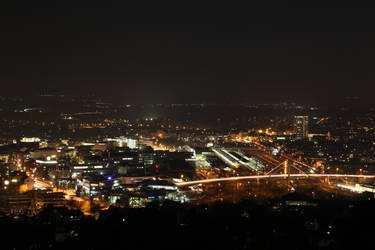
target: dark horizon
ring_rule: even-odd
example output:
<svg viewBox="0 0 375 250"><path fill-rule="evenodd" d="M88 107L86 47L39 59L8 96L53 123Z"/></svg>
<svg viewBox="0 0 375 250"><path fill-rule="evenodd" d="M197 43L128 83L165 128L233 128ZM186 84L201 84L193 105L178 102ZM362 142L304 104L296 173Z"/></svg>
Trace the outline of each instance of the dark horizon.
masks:
<svg viewBox="0 0 375 250"><path fill-rule="evenodd" d="M329 109L333 110L338 108L363 109L374 109L374 104L373 100L357 96L344 96L336 97L332 102L332 99L316 99L276 98L250 99L236 100L224 99L218 100L214 98L176 98L176 97L168 99L152 99L138 98L138 96L131 97L117 94L109 94L93 91L86 93L70 93L66 91L52 90L43 89L39 92L35 91L30 91L29 93L11 92L0 94L0 97L10 98L9 100L16 98L20 101L22 100L25 104L32 105L37 105L45 107L51 106L52 108L60 100L74 100L79 101L80 99L88 101L97 101L119 105L133 104L136 105L162 105L179 104L194 105L199 104L225 106L241 106L264 105L271 105L286 104L290 105L303 106L307 108L312 107L316 107L324 109Z"/></svg>

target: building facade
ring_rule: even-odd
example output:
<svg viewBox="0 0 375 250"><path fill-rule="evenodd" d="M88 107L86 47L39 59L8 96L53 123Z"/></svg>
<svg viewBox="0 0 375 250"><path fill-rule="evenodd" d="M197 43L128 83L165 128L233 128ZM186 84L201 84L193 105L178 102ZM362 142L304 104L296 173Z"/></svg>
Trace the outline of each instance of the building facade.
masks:
<svg viewBox="0 0 375 250"><path fill-rule="evenodd" d="M297 139L301 139L309 137L308 136L308 116L295 116L293 125L294 133Z"/></svg>

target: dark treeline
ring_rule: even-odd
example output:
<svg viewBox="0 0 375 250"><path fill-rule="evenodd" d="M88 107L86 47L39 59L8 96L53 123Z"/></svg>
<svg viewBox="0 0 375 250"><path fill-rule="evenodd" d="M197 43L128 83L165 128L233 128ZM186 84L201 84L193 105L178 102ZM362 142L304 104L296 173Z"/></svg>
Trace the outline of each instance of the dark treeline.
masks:
<svg viewBox="0 0 375 250"><path fill-rule="evenodd" d="M239 204L221 203L197 206L178 204L172 202L156 203L151 203L145 208L135 209L111 207L105 211L101 211L92 217L84 216L81 212L62 208L47 207L41 213L31 218L23 218L11 219L5 216L1 218L0 225L2 229L1 242L1 249L182 249L373 249L373 242L375 215L375 201L371 200L353 203L346 201L317 201L300 206L292 206L284 200L273 201L272 206L265 206L256 204L251 201L243 201Z"/></svg>

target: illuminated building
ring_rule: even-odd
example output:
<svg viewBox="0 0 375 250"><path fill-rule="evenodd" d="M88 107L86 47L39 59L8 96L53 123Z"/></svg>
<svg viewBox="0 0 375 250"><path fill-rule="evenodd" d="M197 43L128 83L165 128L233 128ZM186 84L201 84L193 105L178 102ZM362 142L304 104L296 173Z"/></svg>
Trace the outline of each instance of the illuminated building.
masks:
<svg viewBox="0 0 375 250"><path fill-rule="evenodd" d="M54 192L46 190L40 190L36 191L30 191L20 194L15 194L10 196L5 200L7 212L15 214L23 214L26 212L34 212L41 209L47 205L51 205L55 207L62 207L66 204L65 198L65 194L62 192Z"/></svg>
<svg viewBox="0 0 375 250"><path fill-rule="evenodd" d="M111 169L106 167L106 165L100 164L96 165L73 165L71 168L71 172L76 175L89 174L94 174L103 175L111 173Z"/></svg>
<svg viewBox="0 0 375 250"><path fill-rule="evenodd" d="M308 134L308 116L294 116L294 120L293 127L296 138L300 139L307 138Z"/></svg>
<svg viewBox="0 0 375 250"><path fill-rule="evenodd" d="M37 149L30 152L30 158L33 159L41 159L50 161L52 159L56 159L57 155L57 151L56 148L45 148L41 149Z"/></svg>
<svg viewBox="0 0 375 250"><path fill-rule="evenodd" d="M81 192L85 195L89 197L91 197L98 196L101 192L105 190L108 185L111 185L112 177L110 176L109 175L106 179L104 176L92 175L88 175L81 179L79 177L77 180L77 192Z"/></svg>
<svg viewBox="0 0 375 250"><path fill-rule="evenodd" d="M38 142L42 141L39 139L41 138L33 137L28 138L30 137L24 137L19 141L22 142L28 143L33 142Z"/></svg>
<svg viewBox="0 0 375 250"><path fill-rule="evenodd" d="M136 148L137 146L137 140L129 138L128 140L127 138L127 146L132 149Z"/></svg>

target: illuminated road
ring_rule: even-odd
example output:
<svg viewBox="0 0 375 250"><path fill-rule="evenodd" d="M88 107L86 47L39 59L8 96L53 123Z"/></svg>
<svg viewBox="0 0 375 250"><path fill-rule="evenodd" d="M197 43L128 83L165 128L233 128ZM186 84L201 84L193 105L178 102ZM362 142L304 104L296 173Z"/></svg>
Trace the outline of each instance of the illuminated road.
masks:
<svg viewBox="0 0 375 250"><path fill-rule="evenodd" d="M279 174L275 175L257 175L249 176L227 177L220 178L206 179L198 180L194 181L182 182L174 183L178 186L185 186L201 184L218 182L233 181L243 180L258 179L282 178L292 177L307 178L313 177L318 178L326 177L339 178L366 178L368 179L375 178L375 175L353 175L347 174L349 175L341 174Z"/></svg>

